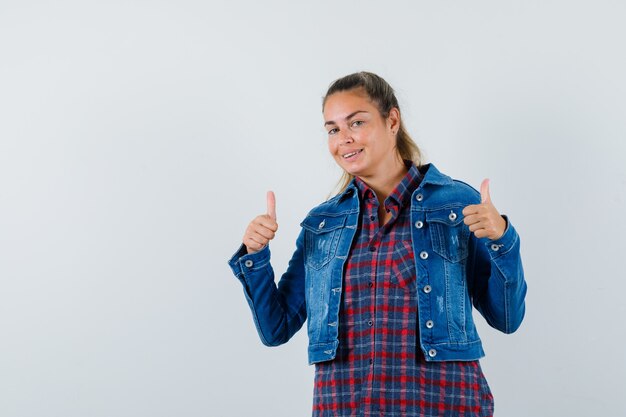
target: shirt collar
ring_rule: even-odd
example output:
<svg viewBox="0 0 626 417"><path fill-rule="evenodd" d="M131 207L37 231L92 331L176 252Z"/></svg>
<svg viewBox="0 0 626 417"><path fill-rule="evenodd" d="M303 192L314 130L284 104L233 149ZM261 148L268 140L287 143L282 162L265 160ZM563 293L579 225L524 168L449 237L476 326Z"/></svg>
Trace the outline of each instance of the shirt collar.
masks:
<svg viewBox="0 0 626 417"><path fill-rule="evenodd" d="M408 171L397 186L392 191L385 201L385 206L396 204L400 209L409 202L413 191L419 186L422 176L417 167L410 161L404 161L405 165L408 169ZM375 195L374 191L362 180L356 176L354 183L360 195L361 199L371 198Z"/></svg>
<svg viewBox="0 0 626 417"><path fill-rule="evenodd" d="M418 169L419 176L417 180L419 185L420 182L423 186L427 184L438 185L448 185L453 183L453 180L448 176L439 171L434 164L430 163L421 165L417 168L409 161L412 166L409 170L410 171L414 168ZM356 178L353 178L347 186L337 197L340 201L353 195L353 193L358 193L359 189L356 185Z"/></svg>

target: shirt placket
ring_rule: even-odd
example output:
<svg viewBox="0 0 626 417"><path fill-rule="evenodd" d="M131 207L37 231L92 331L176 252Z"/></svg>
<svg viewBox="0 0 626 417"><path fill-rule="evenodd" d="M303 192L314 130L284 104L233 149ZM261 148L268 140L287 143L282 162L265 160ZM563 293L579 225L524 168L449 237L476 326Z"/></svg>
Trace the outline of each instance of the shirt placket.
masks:
<svg viewBox="0 0 626 417"><path fill-rule="evenodd" d="M378 263L378 254L380 246L380 236L378 213L378 203L375 197L370 192L370 196L365 200L365 215L363 218L362 230L366 232L368 245L369 256L367 260L369 265L369 273L367 285L368 291L367 297L369 309L365 314L362 321L364 329L368 329L363 345L367 347L364 352L368 357L364 362L365 373L364 378L365 382L365 386L362 392L362 404L361 415L367 415L372 412L372 398L375 370L376 344L376 324L375 320L376 316L376 278Z"/></svg>
<svg viewBox="0 0 626 417"><path fill-rule="evenodd" d="M384 281L389 274L384 261L389 255L385 249L385 245L390 238L390 234L386 232L391 229L397 217L399 208L386 203L387 211L392 211L392 217L384 226L379 226L380 222L378 215L378 202L375 197L371 197L366 204L366 215L363 221L364 230L368 232L370 259L370 275L368 285L370 290L368 295L370 308L368 314L363 320L370 329L368 333L369 358L367 364L366 381L366 388L363 393L364 412L366 409L371 415L379 412L379 405L376 400L379 393L377 387L381 382L377 380L377 375L380 376L382 355L377 352L377 339L382 335L377 331L379 325L384 322L384 306L385 302Z"/></svg>

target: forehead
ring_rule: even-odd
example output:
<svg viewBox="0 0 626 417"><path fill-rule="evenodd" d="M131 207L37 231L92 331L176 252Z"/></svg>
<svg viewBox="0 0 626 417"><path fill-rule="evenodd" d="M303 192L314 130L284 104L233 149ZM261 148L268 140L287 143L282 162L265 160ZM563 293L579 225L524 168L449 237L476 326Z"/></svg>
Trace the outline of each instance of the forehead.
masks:
<svg viewBox="0 0 626 417"><path fill-rule="evenodd" d="M356 111L364 111L372 113L379 111L365 92L359 89L360 90L353 90L337 92L329 96L326 100L323 110L324 119L327 121L335 121L342 119Z"/></svg>

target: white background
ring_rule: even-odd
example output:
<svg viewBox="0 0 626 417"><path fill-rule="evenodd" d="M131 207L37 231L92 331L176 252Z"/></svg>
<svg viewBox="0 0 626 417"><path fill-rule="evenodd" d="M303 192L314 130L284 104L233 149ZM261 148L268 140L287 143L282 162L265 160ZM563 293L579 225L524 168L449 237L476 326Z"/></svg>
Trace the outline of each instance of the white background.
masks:
<svg viewBox="0 0 626 417"><path fill-rule="evenodd" d="M281 1L0 1L0 417L251 416L310 416L314 368L307 365L305 330L288 344L271 350L260 343L240 285L225 263L240 243L247 221L265 210L265 190L275 190L280 231L272 246L274 267L280 272L287 266L303 216L330 193L340 173L327 153L321 113L321 97L332 80L358 70L376 71L396 88L408 128L430 161L446 173L478 187L484 177L491 178L492 199L501 212L508 214L521 235L528 290L526 319L518 333L508 336L489 328L477 315L487 355L482 364L496 399L496 416L623 416L626 364L624 244L626 201L626 56L624 52L626 6L621 1Z"/></svg>

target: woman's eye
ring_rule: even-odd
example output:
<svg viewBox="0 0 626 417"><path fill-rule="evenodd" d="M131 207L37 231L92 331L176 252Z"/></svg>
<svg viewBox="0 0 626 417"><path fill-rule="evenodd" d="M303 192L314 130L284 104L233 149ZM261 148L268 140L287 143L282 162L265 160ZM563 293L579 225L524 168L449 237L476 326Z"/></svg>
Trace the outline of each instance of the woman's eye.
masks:
<svg viewBox="0 0 626 417"><path fill-rule="evenodd" d="M332 128L334 129L330 129L328 132L328 135L332 135L336 133L337 133L338 129L336 128Z"/></svg>
<svg viewBox="0 0 626 417"><path fill-rule="evenodd" d="M364 122L359 120L352 122L352 126L355 127L361 126Z"/></svg>

